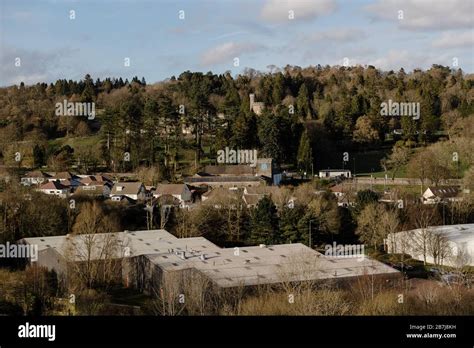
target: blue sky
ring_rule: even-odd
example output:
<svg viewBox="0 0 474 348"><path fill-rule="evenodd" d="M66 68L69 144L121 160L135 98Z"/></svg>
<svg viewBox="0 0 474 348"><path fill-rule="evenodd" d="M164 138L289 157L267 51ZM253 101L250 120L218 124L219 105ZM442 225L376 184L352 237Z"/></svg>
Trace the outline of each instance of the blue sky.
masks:
<svg viewBox="0 0 474 348"><path fill-rule="evenodd" d="M316 64L342 65L345 57L349 65L372 64L384 70L427 68L435 63L450 66L457 60L458 67L471 74L474 69L474 2L469 0L181 0L109 0L83 1L61 0L0 0L0 86L11 85L23 81L28 84L54 81L59 78L80 79L89 72L94 78L144 76L149 83L156 82L188 70L220 73L230 70L235 76L246 67L267 71L270 64L279 67L289 64L303 67ZM124 60L130 57L130 67L124 67ZM15 58L21 58L21 66L15 66ZM70 10L75 11L75 19L70 19ZM239 66L234 66L234 58L239 58ZM180 10L184 11L184 19L179 18Z"/></svg>

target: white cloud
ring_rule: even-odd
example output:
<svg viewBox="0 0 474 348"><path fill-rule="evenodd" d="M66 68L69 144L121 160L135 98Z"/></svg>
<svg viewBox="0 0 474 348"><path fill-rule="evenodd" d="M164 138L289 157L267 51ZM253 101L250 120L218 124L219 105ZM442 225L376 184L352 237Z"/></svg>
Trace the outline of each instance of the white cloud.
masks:
<svg viewBox="0 0 474 348"><path fill-rule="evenodd" d="M336 7L336 0L267 0L261 11L261 18L266 21L271 22L284 22L289 21L289 11L293 11L294 15L294 20L312 20L319 16L328 15L335 11Z"/></svg>
<svg viewBox="0 0 474 348"><path fill-rule="evenodd" d="M5 86L15 84L22 82L26 84L33 84L39 82L43 82L51 77L53 67L57 67L59 62L60 58L71 53L71 49L62 49L52 50L48 52L24 49L5 45L2 49L0 56L0 86ZM20 66L15 65L17 57L19 58Z"/></svg>
<svg viewBox="0 0 474 348"><path fill-rule="evenodd" d="M446 32L442 34L443 35L433 42L432 46L438 48L468 48L473 49L474 45L474 31L467 31L462 33L450 32Z"/></svg>
<svg viewBox="0 0 474 348"><path fill-rule="evenodd" d="M339 28L321 32L317 32L309 35L305 35L305 39L311 41L315 42L320 41L328 41L347 42L351 42L366 38L367 37L366 33L362 30L357 29L353 28Z"/></svg>
<svg viewBox="0 0 474 348"><path fill-rule="evenodd" d="M438 64L446 66L451 66L453 57L447 52L437 52L426 50L419 53L415 53L411 51L403 50L390 50L386 55L378 58L369 59L366 64L372 65L379 69L387 71L390 70L398 70L403 67L407 71L418 68L425 69L429 69L434 64ZM459 67L463 68L462 63Z"/></svg>
<svg viewBox="0 0 474 348"><path fill-rule="evenodd" d="M232 65L233 58L238 57L239 59L242 54L258 51L263 48L263 46L249 43L244 43L229 42L216 46L212 48L206 52L201 56L201 64L205 66L227 62Z"/></svg>
<svg viewBox="0 0 474 348"><path fill-rule="evenodd" d="M398 27L409 30L433 30L454 29L472 27L474 6L473 0L380 0L365 7L372 15L375 19L379 19L392 21L400 23ZM403 11L403 19L398 19L399 11Z"/></svg>
<svg viewBox="0 0 474 348"><path fill-rule="evenodd" d="M412 69L418 67L416 65L419 60L415 58L412 54L405 50L390 50L385 56L381 57L371 60L367 63L374 66L379 69L384 70L397 70L402 67L406 70L407 69Z"/></svg>

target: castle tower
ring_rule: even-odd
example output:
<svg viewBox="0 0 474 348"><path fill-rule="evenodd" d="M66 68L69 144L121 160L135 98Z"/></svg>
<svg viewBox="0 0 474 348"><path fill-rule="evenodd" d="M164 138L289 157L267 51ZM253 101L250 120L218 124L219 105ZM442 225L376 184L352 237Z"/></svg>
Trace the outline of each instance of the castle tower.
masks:
<svg viewBox="0 0 474 348"><path fill-rule="evenodd" d="M251 93L250 95L249 93L250 105L250 111L254 110L253 109L253 107L255 100L255 94Z"/></svg>

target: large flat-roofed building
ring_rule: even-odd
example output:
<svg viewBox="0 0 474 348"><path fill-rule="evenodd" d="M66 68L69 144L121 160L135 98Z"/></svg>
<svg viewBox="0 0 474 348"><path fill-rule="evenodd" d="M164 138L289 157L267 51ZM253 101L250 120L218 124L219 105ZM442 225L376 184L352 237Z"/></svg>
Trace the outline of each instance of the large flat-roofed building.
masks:
<svg viewBox="0 0 474 348"><path fill-rule="evenodd" d="M192 176L184 178L185 183L197 186L198 185L206 185L211 187L240 188L256 186L262 186L268 184L275 184L274 179L277 169L274 161L270 158L257 158L255 166L244 164L230 164L208 165L204 167L202 171Z"/></svg>
<svg viewBox="0 0 474 348"><path fill-rule="evenodd" d="M398 276L399 272L384 264L366 257L328 257L300 243L275 245L264 245L234 248L221 248L203 237L178 238L164 230L152 230L148 231L122 232L95 235L96 246L92 247L92 257L100 261L102 256L107 254L111 257L122 261L122 275L124 282L145 289L158 284L168 277L188 271L198 273L220 288L274 284L285 282L343 280L365 275ZM33 238L28 238L21 240L25 243L38 245L38 264L61 273L66 269L65 264L70 260L80 262L89 259L84 247L91 238L91 234L90 235L68 236ZM74 252L69 254L75 256L68 258L68 251L74 242ZM111 249L105 252L104 243Z"/></svg>
<svg viewBox="0 0 474 348"><path fill-rule="evenodd" d="M461 224L455 225L432 226L424 229L417 229L389 234L385 242L388 253L403 253L411 255L415 259L422 261L426 258L426 262L431 263L452 266L462 266L467 265L474 266L474 224Z"/></svg>

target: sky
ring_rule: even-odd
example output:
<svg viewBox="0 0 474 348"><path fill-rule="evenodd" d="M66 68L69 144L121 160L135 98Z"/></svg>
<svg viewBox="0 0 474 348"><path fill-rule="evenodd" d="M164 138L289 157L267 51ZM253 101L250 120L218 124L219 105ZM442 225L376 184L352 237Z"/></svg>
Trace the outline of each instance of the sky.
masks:
<svg viewBox="0 0 474 348"><path fill-rule="evenodd" d="M474 72L474 1L468 0L157 0L0 0L0 86L23 83L52 82L58 79L78 80L89 74L94 78L117 77L130 78L134 76L143 77L150 83L161 81L187 70L220 73L229 71L236 76L247 67L266 72L272 70L271 66L283 67L288 64L304 67L312 65L373 65L383 70L398 70L403 67L407 72L417 68L426 69L435 64L459 68L468 73Z"/></svg>

